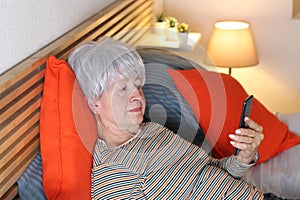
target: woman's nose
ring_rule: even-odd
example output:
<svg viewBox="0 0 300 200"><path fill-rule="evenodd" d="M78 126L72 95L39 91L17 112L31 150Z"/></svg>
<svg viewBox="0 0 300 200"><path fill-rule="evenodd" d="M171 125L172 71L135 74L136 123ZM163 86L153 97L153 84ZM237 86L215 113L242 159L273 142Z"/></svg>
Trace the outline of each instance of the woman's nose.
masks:
<svg viewBox="0 0 300 200"><path fill-rule="evenodd" d="M141 100L143 96L143 91L140 89L136 89L132 92L131 99L129 100L134 101L141 101Z"/></svg>

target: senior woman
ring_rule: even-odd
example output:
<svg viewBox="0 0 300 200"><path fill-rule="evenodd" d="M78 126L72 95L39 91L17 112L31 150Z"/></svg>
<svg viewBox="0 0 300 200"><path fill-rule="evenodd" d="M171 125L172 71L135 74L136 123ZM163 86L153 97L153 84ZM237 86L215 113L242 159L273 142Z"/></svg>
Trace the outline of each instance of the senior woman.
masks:
<svg viewBox="0 0 300 200"><path fill-rule="evenodd" d="M92 199L218 199L222 198L233 199L262 199L263 195L261 191L246 182L242 178L248 168L256 162L255 157L257 148L263 138L262 127L247 117L246 122L251 129L239 129L238 133L232 138L232 145L240 150L237 156L232 156L219 160L211 157L201 148L188 142L161 125L151 122L143 123L143 117L146 103L142 88L145 81L145 70L142 59L135 50L123 43L109 38L102 38L97 42L88 42L81 45L72 52L69 58L69 63L73 70L97 122L98 128L98 137L94 151L92 174L92 189L91 193Z"/></svg>

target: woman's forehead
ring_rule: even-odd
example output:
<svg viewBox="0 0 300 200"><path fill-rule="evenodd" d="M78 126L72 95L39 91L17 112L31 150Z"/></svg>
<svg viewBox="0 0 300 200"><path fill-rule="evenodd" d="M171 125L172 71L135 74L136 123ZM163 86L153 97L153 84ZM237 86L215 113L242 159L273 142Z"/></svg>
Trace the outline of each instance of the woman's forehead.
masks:
<svg viewBox="0 0 300 200"><path fill-rule="evenodd" d="M136 76L138 75L133 75L131 76L121 76L117 77L114 81L111 81L116 83L121 82L128 82L132 81L134 82L138 80L141 81L140 77Z"/></svg>
<svg viewBox="0 0 300 200"><path fill-rule="evenodd" d="M131 79L137 79L141 78L136 72L131 70L132 71L124 72L120 72L113 78L117 81L123 80L124 81L129 81Z"/></svg>

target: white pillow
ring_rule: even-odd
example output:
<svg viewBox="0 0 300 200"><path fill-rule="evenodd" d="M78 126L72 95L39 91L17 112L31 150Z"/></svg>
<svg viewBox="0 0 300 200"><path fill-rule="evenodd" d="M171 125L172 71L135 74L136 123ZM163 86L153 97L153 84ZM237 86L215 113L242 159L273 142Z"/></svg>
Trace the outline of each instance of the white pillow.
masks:
<svg viewBox="0 0 300 200"><path fill-rule="evenodd" d="M300 113L294 113L288 114L276 113L276 114L279 119L280 120L288 125L290 131L291 131L299 135L300 135Z"/></svg>

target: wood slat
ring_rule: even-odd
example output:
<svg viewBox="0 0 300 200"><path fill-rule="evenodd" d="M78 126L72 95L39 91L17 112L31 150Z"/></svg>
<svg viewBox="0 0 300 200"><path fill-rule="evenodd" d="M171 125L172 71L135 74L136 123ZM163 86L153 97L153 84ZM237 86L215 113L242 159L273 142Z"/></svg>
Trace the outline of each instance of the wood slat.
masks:
<svg viewBox="0 0 300 200"><path fill-rule="evenodd" d="M16 198L18 195L18 186L16 182L5 194L5 195L1 197L1 200L10 200L14 199L14 200L18 198Z"/></svg>
<svg viewBox="0 0 300 200"><path fill-rule="evenodd" d="M123 21L123 23L119 23L115 26L120 30L122 30L120 33L121 35L133 29L141 28L143 27L137 27L136 24L147 17L148 13L144 11L147 11L148 8L151 12L152 10L152 3L149 1L145 1L147 2L142 2L142 4L139 4L131 7L130 12L125 18ZM114 28L105 34L107 36L112 36L116 34L117 33Z"/></svg>
<svg viewBox="0 0 300 200"><path fill-rule="evenodd" d="M41 101L41 97L38 96L34 98L36 99L32 99L27 106L22 109L18 111L12 116L10 121L3 124L1 124L0 129L1 127L0 141L4 138L15 128L20 124L38 108L40 107Z"/></svg>
<svg viewBox="0 0 300 200"><path fill-rule="evenodd" d="M20 154L17 158L10 163L9 162L10 166L11 167L15 166L14 172L13 170L12 173L8 175L6 179L2 180L1 178L0 180L3 182L0 182L0 197L1 197L16 183L18 179L23 173L29 164L37 154L39 151L39 140L37 137L27 148L19 152Z"/></svg>
<svg viewBox="0 0 300 200"><path fill-rule="evenodd" d="M132 37L130 38L131 39L126 42L134 48L136 48L137 45L136 45L143 37L144 36L146 35L149 30L150 29L141 29L141 30L132 35Z"/></svg>
<svg viewBox="0 0 300 200"><path fill-rule="evenodd" d="M149 21L150 19L145 16L142 21L132 21L132 23L128 25L129 27L127 33L125 34L121 37L118 39L120 40L131 45L132 45L137 42L140 38L141 36L145 35L145 32L147 32L148 28L146 28L150 21ZM135 29L134 29L130 27L135 27ZM133 26L130 26L131 25Z"/></svg>
<svg viewBox="0 0 300 200"><path fill-rule="evenodd" d="M1 96L1 95L6 89L10 87L33 71L37 69L44 63L46 59L37 59L32 56L27 59L23 61L19 64L15 66L6 72L0 75L0 98Z"/></svg>
<svg viewBox="0 0 300 200"><path fill-rule="evenodd" d="M123 26L124 26L132 20L132 18L125 17L131 14L139 7L143 5L144 1L125 1L127 7L123 7L123 11L118 8L119 9L115 10L121 13L111 13L107 17L105 14L105 20L100 20L104 23L96 29L98 30L96 30L90 31L89 35L79 41L81 42L77 44L77 45L84 42L93 40L97 40L98 37L103 35L110 36L111 36L121 31ZM60 56L65 59L70 53L73 49L68 49L70 50L63 52L65 53L60 55ZM111 19L107 22L104 21L107 20ZM108 18L110 17L115 17L113 18ZM108 33L106 32L111 31Z"/></svg>
<svg viewBox="0 0 300 200"><path fill-rule="evenodd" d="M24 141L18 141L15 146L11 148L8 156L5 155L3 158L4 161L6 161L4 166L1 166L0 171L0 180L4 180L5 179L17 168L18 164L14 165L11 165L12 161L12 158L16 158L18 153L27 145L35 138L38 140L39 140L38 134L39 132L39 127L35 126L32 131L28 131L28 133L27 134L22 136L23 137L19 139ZM28 152L29 154L29 151Z"/></svg>
<svg viewBox="0 0 300 200"><path fill-rule="evenodd" d="M39 122L39 113L37 112L34 116L27 121L20 129L18 129L16 133L12 135L8 138L2 143L1 144L3 148L1 148L0 157L1 162L0 165L0 170L9 160L9 159L17 154L17 151L24 147L26 144L22 143L26 141L24 137L27 137L26 132L31 127L32 127ZM39 126L36 125L35 129L30 131L28 134L31 135L35 135L39 134ZM25 140L21 142L18 140L21 140L23 139Z"/></svg>
<svg viewBox="0 0 300 200"><path fill-rule="evenodd" d="M106 25L108 28L105 29L110 30L104 34L107 36L111 36L115 34L121 30L125 30L122 27L126 26L132 20L139 17L138 14L139 14L141 9L144 9L145 5L146 7L147 2L140 0L141 1L136 1L134 2L125 9L117 16L110 20ZM100 29L97 30L97 31L98 32ZM112 26L113 28L113 29L111 28Z"/></svg>
<svg viewBox="0 0 300 200"><path fill-rule="evenodd" d="M135 47L134 44L136 44L143 36L148 31L151 26L153 22L153 15L152 17L153 9L153 2L151 1L147 1L144 5L142 12L138 14L138 17L134 18L131 22L124 27L123 26L123 31L111 37L113 37L113 38L124 42Z"/></svg>
<svg viewBox="0 0 300 200"><path fill-rule="evenodd" d="M19 95L28 89L37 82L43 79L45 71L45 69L43 68L27 80L21 80L9 88L4 92L2 94L0 101L0 110L10 102L17 98ZM5 94L6 93L8 94Z"/></svg>
<svg viewBox="0 0 300 200"><path fill-rule="evenodd" d="M41 94L43 90L43 84L40 83L42 82L37 82L37 86L30 90L27 90L23 92L20 99L14 100L8 104L7 105L9 106L8 109L1 113L0 121L0 125L1 124L6 120L9 118L21 108L38 95L42 95ZM14 102L14 106L10 106L12 102L13 104Z"/></svg>

